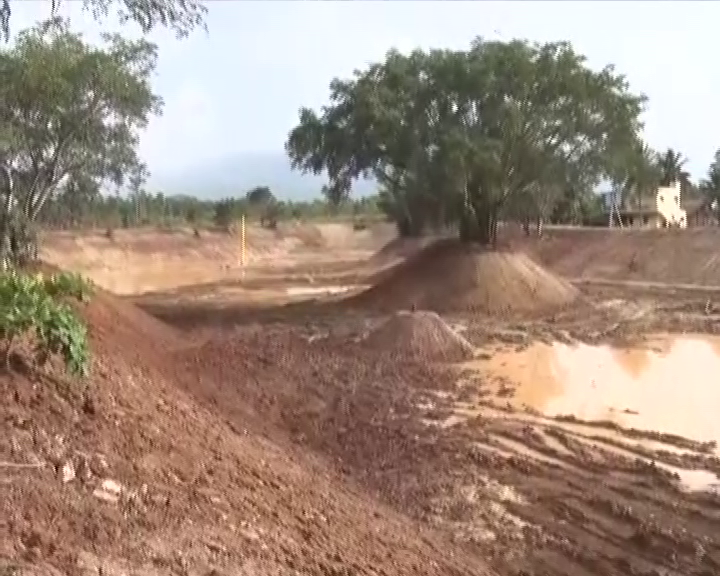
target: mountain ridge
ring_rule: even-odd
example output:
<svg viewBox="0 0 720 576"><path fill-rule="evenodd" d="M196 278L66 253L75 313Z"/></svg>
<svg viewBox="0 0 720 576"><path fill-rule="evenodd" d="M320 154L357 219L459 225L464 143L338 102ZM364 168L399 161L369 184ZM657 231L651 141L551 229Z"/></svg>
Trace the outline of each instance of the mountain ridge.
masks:
<svg viewBox="0 0 720 576"><path fill-rule="evenodd" d="M155 174L149 179L150 187L161 189L164 193L172 195L186 194L208 199L217 199L234 196L242 196L249 190L257 186L268 186L276 197L282 200L305 201L322 198L321 187L327 183L327 177L323 175L303 174L299 171L292 169L286 155L281 152L246 152L224 157L176 172ZM359 180L354 184L352 193L354 197L370 195L376 193L376 183L371 180Z"/></svg>

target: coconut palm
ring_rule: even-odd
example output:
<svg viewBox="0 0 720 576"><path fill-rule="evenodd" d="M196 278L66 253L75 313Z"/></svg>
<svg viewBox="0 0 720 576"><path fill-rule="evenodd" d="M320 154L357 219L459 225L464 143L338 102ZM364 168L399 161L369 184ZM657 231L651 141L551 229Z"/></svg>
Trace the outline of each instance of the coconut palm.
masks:
<svg viewBox="0 0 720 576"><path fill-rule="evenodd" d="M689 173L683 169L688 160L680 153L669 147L664 153L658 155L658 161L661 171L661 179L660 184L663 186L670 186L674 183L678 182L682 186L686 186L689 182Z"/></svg>
<svg viewBox="0 0 720 576"><path fill-rule="evenodd" d="M653 198L656 190L662 179L663 175L657 153L647 143L640 141L634 147L630 155L622 191L624 201L629 201L642 211L645 198Z"/></svg>
<svg viewBox="0 0 720 576"><path fill-rule="evenodd" d="M713 163L710 166L706 178L701 181L699 188L704 200L712 209L715 214L716 219L720 222L720 149L715 154Z"/></svg>

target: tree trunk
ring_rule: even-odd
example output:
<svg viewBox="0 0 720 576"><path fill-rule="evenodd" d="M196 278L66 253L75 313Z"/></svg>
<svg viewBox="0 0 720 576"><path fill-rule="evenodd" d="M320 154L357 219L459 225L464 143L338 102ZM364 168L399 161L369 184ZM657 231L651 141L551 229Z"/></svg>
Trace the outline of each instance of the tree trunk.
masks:
<svg viewBox="0 0 720 576"><path fill-rule="evenodd" d="M3 166L0 172L0 192L2 192L2 196L0 196L0 270L4 272L10 268L12 263L11 232L12 232L12 212L14 207L13 184L12 175L9 168Z"/></svg>
<svg viewBox="0 0 720 576"><path fill-rule="evenodd" d="M467 210L463 211L460 220L460 227L459 234L461 242L477 243L486 246L495 247L497 242L498 219L499 207L486 201L481 201L473 206L471 211Z"/></svg>
<svg viewBox="0 0 720 576"><path fill-rule="evenodd" d="M418 224L417 221L407 217L397 218L395 223L399 236L409 238L422 236L423 231L423 227Z"/></svg>

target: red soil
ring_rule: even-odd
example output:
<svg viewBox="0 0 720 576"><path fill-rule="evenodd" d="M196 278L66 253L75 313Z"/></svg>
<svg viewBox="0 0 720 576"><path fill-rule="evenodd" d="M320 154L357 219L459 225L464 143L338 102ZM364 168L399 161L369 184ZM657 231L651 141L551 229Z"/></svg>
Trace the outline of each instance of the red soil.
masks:
<svg viewBox="0 0 720 576"><path fill-rule="evenodd" d="M454 240L440 240L381 276L378 283L366 291L349 299L349 303L373 309L394 310L412 307L440 312L478 312L498 315L545 312L566 306L577 298L578 292L573 286L542 268L521 252L491 251L472 245L462 244Z"/></svg>
<svg viewBox="0 0 720 576"><path fill-rule="evenodd" d="M196 398L208 399L208 386L234 386L240 378L259 394L281 384L278 379L263 379L262 367L286 347L302 346L302 342L288 340L265 345L266 338L233 349L231 357L216 356L216 366L207 352L212 342L196 352L178 333L129 305L101 292L85 309L94 353L92 377L82 384L51 373L39 374L18 364L12 373L0 376L0 526L0 565L41 566L41 574L57 569L70 573L103 566L105 571L144 569L146 574L194 573L323 574L488 574L483 565L433 534L346 484L320 458L257 434L271 419L256 401L235 402L235 419ZM117 502L108 502L93 494L107 478L123 486ZM205 359L191 366L181 361L199 356Z"/></svg>

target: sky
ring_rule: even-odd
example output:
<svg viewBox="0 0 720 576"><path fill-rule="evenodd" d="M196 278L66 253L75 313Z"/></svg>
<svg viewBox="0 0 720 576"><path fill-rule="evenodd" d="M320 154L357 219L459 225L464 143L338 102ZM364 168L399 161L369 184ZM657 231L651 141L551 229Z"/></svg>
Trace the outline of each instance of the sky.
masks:
<svg viewBox="0 0 720 576"><path fill-rule="evenodd" d="M169 31L155 30L149 37L159 45L160 59L153 87L165 100L164 116L152 120L141 141L141 155L155 174L174 174L215 160L249 152L282 152L287 133L295 124L300 106L318 107L327 102L329 81L378 60L392 47L408 51L414 48L465 48L476 35L491 39L523 38L535 41L568 40L587 57L590 65L598 68L611 63L628 78L632 91L645 93L650 99L644 116L646 140L656 149L676 148L689 159L687 167L694 178L703 177L720 142L720 67L715 65L720 46L717 24L720 20L720 2L662 1L545 2L441 1L264 1L208 0L208 32L197 31L189 39L177 40ZM98 24L82 8L81 0L61 0L60 13L70 18L74 28L85 33L90 40L98 40L100 32L121 30L113 16ZM48 16L51 0L14 0L12 26L15 31ZM131 37L139 32L128 24L123 29Z"/></svg>

